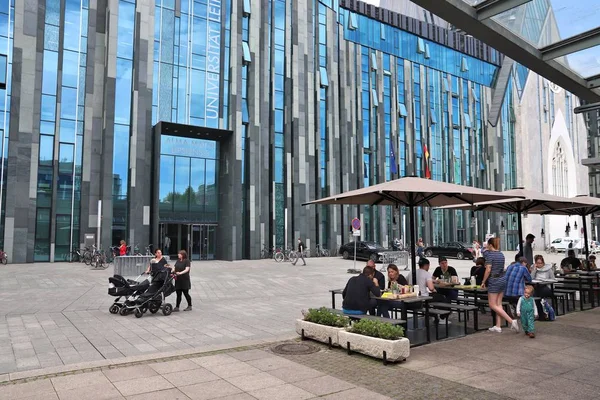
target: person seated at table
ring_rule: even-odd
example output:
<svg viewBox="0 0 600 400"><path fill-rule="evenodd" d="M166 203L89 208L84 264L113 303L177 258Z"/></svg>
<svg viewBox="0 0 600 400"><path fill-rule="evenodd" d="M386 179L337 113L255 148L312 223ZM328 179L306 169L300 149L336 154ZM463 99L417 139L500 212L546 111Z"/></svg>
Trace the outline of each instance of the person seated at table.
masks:
<svg viewBox="0 0 600 400"><path fill-rule="evenodd" d="M527 266L527 259L524 257L520 257L518 253L515 258L515 262L509 265L505 272L506 282L506 288L504 294L504 299L510 303L513 318L516 317L516 305L519 299L523 295L526 283L530 283L532 279L531 275Z"/></svg>
<svg viewBox="0 0 600 400"><path fill-rule="evenodd" d="M534 258L534 266L531 275L532 280L551 280L555 279L551 264L546 264L543 256L538 254ZM551 288L547 285L537 285L537 287L535 290L535 297L551 297L552 293Z"/></svg>
<svg viewBox="0 0 600 400"><path fill-rule="evenodd" d="M457 272L453 267L448 265L447 257L442 256L438 258L439 266L435 270L432 277L438 280L443 280L447 282L460 283ZM438 289L438 293L439 293L445 296L450 300L456 300L458 297L458 290L452 289Z"/></svg>
<svg viewBox="0 0 600 400"><path fill-rule="evenodd" d="M565 273L573 271L581 268L581 262L575 255L575 251L571 249L572 250L568 250L567 257L562 260L560 265L563 270Z"/></svg>
<svg viewBox="0 0 600 400"><path fill-rule="evenodd" d="M385 277L382 272L381 272L377 270L375 262L373 260L369 260L366 265L368 267L372 268L374 271L374 277L378 280L379 284L379 286L381 289L385 288Z"/></svg>
<svg viewBox="0 0 600 400"><path fill-rule="evenodd" d="M370 296L381 297L381 292L378 280L374 276L374 271L372 267L365 266L362 273L349 279L342 293L343 299L342 309L344 313L352 315L365 314L370 310L376 307L377 301Z"/></svg>
<svg viewBox="0 0 600 400"><path fill-rule="evenodd" d="M416 272L416 283L419 287L420 293L423 296L429 296L433 297L433 302L439 302L450 303L450 301L447 297L442 294L437 292L434 286L432 274L429 272L430 264L429 260L425 258L421 258L419 261L419 268ZM439 323L442 324L442 320L445 325L445 320L448 316L441 316ZM408 279L409 282L413 282L412 276L410 272Z"/></svg>
<svg viewBox="0 0 600 400"><path fill-rule="evenodd" d="M588 260L588 270L593 271L597 269L596 262L596 256L594 255L590 255Z"/></svg>
<svg viewBox="0 0 600 400"><path fill-rule="evenodd" d="M405 277L401 274L400 273L398 267L394 264L389 264L387 268L388 280L388 286L387 284L388 289L391 289L392 283L394 282L398 284L400 286L404 286L409 284Z"/></svg>
<svg viewBox="0 0 600 400"><path fill-rule="evenodd" d="M485 259L484 257L480 257L475 260L475 266L472 267L470 271L470 277L474 276L476 281L476 285L481 285L485 272Z"/></svg>

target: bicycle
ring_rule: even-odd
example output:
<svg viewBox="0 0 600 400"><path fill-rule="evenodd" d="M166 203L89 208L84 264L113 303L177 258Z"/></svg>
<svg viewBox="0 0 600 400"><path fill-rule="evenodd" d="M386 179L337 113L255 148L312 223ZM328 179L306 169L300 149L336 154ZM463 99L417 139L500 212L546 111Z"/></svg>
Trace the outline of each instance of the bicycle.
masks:
<svg viewBox="0 0 600 400"><path fill-rule="evenodd" d="M79 262L83 260L83 257L82 252L79 248L79 247L74 244L72 247L72 251L69 253L65 254L64 259L64 261L71 262Z"/></svg>
<svg viewBox="0 0 600 400"><path fill-rule="evenodd" d="M549 245L545 247L545 252L548 254L556 254L557 252L556 248L553 246Z"/></svg>
<svg viewBox="0 0 600 400"><path fill-rule="evenodd" d="M278 249L274 256L275 261L280 262L285 261L283 260L293 263L298 259L297 255L295 251L288 248L286 248L286 249L282 251L283 250Z"/></svg>
<svg viewBox="0 0 600 400"><path fill-rule="evenodd" d="M261 256L260 254L261 259L266 259L273 258L273 253L274 253L273 249L269 249L266 245L263 245L263 247L261 251Z"/></svg>
<svg viewBox="0 0 600 400"><path fill-rule="evenodd" d="M146 253L145 255L149 255L147 256L153 255L153 251L152 253L153 248L153 244L148 244L145 249Z"/></svg>
<svg viewBox="0 0 600 400"><path fill-rule="evenodd" d="M96 247L97 246L94 245L90 246L86 246L82 255L82 261L83 261L85 265L90 265L92 260L93 255L96 253Z"/></svg>
<svg viewBox="0 0 600 400"><path fill-rule="evenodd" d="M330 255L329 250L325 248L322 248L320 244L317 244L316 247L316 256L319 257L329 257Z"/></svg>

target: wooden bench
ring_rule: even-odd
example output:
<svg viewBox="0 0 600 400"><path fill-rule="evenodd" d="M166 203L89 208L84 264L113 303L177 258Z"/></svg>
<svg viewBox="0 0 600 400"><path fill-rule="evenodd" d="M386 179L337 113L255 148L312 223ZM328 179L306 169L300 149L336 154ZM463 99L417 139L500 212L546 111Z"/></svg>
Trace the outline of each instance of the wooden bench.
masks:
<svg viewBox="0 0 600 400"><path fill-rule="evenodd" d="M446 303L435 302L430 304L431 310L432 309L455 311L460 315L461 312L465 314L464 317L464 323L465 335L467 335L467 316L468 312L473 311L474 319L474 328L477 332L478 328L478 307L474 305L466 305Z"/></svg>
<svg viewBox="0 0 600 400"><path fill-rule="evenodd" d="M366 319L386 323L397 326L402 326L406 332L407 328L407 321L399 319L386 318L382 317L364 314L357 314L359 315L351 314L347 314L343 313L343 311L335 309L328 308L327 310L335 314L345 316L352 320L359 320Z"/></svg>
<svg viewBox="0 0 600 400"><path fill-rule="evenodd" d="M561 294L565 296L566 298L563 302L563 315L564 313L564 305L566 302L567 310L570 311L568 302L569 296L572 300L573 310L577 309L576 308L575 301L576 303L576 293L579 291L575 289L559 288L555 288L554 291L555 295L557 294Z"/></svg>
<svg viewBox="0 0 600 400"><path fill-rule="evenodd" d="M451 313L451 311L438 309L430 308L429 312L430 316L434 316L435 320L434 322L435 326L436 340L439 340L439 322L442 316L446 316L445 320L445 324L446 334L445 338L448 338L449 334L448 329L448 317ZM424 315L424 312L421 314Z"/></svg>

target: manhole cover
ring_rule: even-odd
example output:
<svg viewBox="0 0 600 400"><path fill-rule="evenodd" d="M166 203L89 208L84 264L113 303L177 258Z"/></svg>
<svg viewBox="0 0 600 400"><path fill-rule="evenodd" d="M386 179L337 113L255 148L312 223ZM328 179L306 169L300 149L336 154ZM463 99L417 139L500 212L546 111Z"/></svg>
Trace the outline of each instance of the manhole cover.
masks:
<svg viewBox="0 0 600 400"><path fill-rule="evenodd" d="M306 343L286 343L275 346L271 349L275 353L285 355L301 355L312 354L320 351L319 347Z"/></svg>

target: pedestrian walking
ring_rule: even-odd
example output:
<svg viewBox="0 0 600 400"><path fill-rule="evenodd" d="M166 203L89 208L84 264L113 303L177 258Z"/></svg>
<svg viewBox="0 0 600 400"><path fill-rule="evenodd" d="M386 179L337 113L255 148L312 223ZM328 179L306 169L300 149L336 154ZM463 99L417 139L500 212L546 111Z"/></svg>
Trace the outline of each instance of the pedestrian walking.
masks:
<svg viewBox="0 0 600 400"><path fill-rule="evenodd" d="M177 276L175 281L176 299L176 306L173 311L178 312L182 298L182 294L185 296L188 306L184 311L192 311L192 301L189 292L191 288L190 272L191 264L186 251L181 249L178 253L178 259L175 264L174 271Z"/></svg>
<svg viewBox="0 0 600 400"><path fill-rule="evenodd" d="M305 259L304 257L304 253L305 247L301 239L302 238L298 238L297 253L297 257L293 264L294 265L296 265L296 263L298 260L298 259L302 258L303 264L305 267L306 265Z"/></svg>
<svg viewBox="0 0 600 400"><path fill-rule="evenodd" d="M532 296L534 290L533 286L527 285L524 291L524 295L519 298L516 311L521 320L522 327L525 334L531 338L535 338L535 330L534 321L538 316L538 311Z"/></svg>

